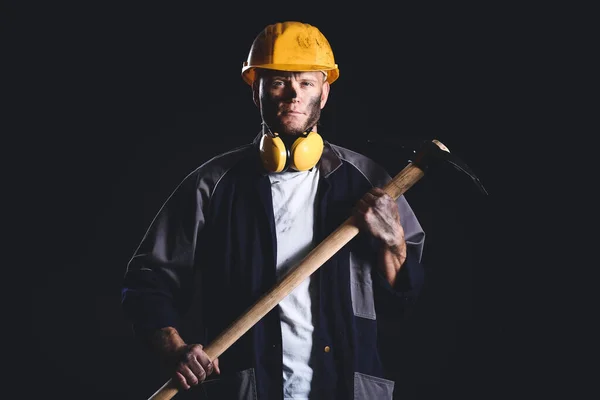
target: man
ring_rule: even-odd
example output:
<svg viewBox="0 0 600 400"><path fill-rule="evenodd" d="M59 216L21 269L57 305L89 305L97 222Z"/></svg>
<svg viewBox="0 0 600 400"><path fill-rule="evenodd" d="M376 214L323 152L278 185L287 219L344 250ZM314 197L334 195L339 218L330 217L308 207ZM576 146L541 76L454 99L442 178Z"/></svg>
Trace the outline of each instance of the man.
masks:
<svg viewBox="0 0 600 400"><path fill-rule="evenodd" d="M420 263L425 234L404 196L395 201L381 189L391 178L385 170L367 157L323 140L318 131L319 117L327 102L331 86L340 74L328 41L315 26L293 21L268 25L254 40L241 77L251 86L254 101L262 117L262 128L254 142L213 158L188 175L173 192L158 213L128 265L124 281L123 306L137 334L173 365L173 380L185 391L211 377L202 385L212 399L392 399L394 384L388 359L402 326L402 319L421 290L424 274ZM295 289L217 359L211 361L203 349L295 265L352 214L362 232ZM195 291L201 292L206 335L201 344L185 342L178 331L179 322ZM201 274L201 287L194 287L195 275Z"/></svg>

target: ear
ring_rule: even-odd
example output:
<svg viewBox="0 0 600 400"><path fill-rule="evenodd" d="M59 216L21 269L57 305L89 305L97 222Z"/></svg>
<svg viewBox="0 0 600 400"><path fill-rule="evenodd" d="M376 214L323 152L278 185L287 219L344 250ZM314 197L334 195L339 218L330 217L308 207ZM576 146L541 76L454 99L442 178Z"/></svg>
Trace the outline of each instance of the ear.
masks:
<svg viewBox="0 0 600 400"><path fill-rule="evenodd" d="M326 102L327 102L330 90L330 83L328 82L324 82L326 83L323 83L321 96L320 107L322 110L325 106Z"/></svg>

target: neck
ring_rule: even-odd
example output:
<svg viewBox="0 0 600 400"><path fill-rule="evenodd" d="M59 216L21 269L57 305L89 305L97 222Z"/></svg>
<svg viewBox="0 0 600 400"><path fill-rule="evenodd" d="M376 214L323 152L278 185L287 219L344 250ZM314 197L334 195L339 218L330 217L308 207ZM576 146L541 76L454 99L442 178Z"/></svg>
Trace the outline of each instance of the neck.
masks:
<svg viewBox="0 0 600 400"><path fill-rule="evenodd" d="M269 127L266 123L263 123L262 126L262 132L263 134L267 134L271 136L274 136L275 134ZM316 125L311 128L309 128L303 133L308 134L309 132L313 132L317 133L317 125ZM295 136L293 135L284 135L278 134L281 136Z"/></svg>

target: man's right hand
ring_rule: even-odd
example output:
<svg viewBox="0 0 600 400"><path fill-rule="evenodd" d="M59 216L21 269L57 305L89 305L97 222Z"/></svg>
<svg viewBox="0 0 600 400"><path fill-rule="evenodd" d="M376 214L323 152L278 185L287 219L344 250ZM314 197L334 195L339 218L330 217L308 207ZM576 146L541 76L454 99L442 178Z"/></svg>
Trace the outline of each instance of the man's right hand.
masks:
<svg viewBox="0 0 600 400"><path fill-rule="evenodd" d="M173 378L179 385L183 389L187 390L203 381L214 372L220 375L219 362L217 357L211 362L207 354L205 353L201 344L186 344L174 327L165 327L155 332L152 337L151 342L154 347L166 362L174 367L174 374Z"/></svg>
<svg viewBox="0 0 600 400"><path fill-rule="evenodd" d="M186 390L204 381L210 375L214 372L220 375L219 363L217 358L211 362L208 356L204 351L202 345L198 344L184 346L178 350L178 361L175 368L175 374L174 378L181 387Z"/></svg>

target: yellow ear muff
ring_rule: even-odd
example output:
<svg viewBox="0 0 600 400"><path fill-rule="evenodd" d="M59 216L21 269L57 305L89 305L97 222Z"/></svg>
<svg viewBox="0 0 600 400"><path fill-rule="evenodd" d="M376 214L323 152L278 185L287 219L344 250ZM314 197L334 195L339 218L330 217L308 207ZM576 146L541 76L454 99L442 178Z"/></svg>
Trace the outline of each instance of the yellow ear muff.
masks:
<svg viewBox="0 0 600 400"><path fill-rule="evenodd" d="M290 166L299 171L305 171L310 169L316 165L322 155L323 149L323 139L317 132L310 132L308 135L300 137L293 142L290 151L291 155L290 160Z"/></svg>
<svg viewBox="0 0 600 400"><path fill-rule="evenodd" d="M270 172L281 172L286 170L290 167L298 171L305 171L310 169L316 165L322 155L324 143L322 138L317 132L311 132L295 139L291 145L287 148L283 139L277 135L273 136L266 133L262 135L259 145L260 155L264 168Z"/></svg>
<svg viewBox="0 0 600 400"><path fill-rule="evenodd" d="M278 136L273 137L263 133L259 146L261 160L265 169L271 172L281 172L286 168L286 164L288 160L286 147L282 140Z"/></svg>

